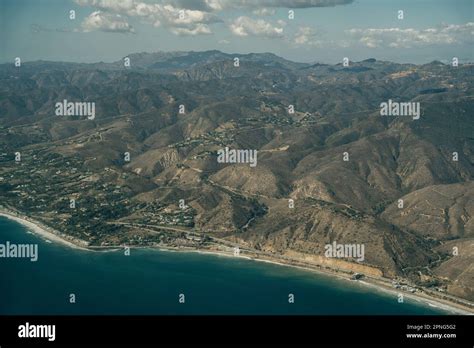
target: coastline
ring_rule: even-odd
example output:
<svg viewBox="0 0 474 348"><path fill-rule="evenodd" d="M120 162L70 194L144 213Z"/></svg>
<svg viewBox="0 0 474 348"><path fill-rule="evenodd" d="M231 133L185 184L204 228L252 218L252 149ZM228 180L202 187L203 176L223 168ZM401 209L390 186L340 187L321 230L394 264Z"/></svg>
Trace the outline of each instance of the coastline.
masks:
<svg viewBox="0 0 474 348"><path fill-rule="evenodd" d="M395 299L399 292L398 292L393 288L386 286L375 280L375 278L366 277L361 280L351 280L349 275L342 274L309 267L290 264L282 262L278 260L272 260L260 258L256 258L247 256L234 256L229 253L215 251L189 250L183 250L183 252L193 252L205 254L209 254L221 256L242 258L258 262L263 262L288 267L300 269L309 272L311 272L330 277L348 281L354 284L360 284L386 294L390 293ZM457 315L474 315L474 311L468 311L462 306L458 306L457 304L432 297L424 293L412 294L414 293L403 292L403 296L412 300L428 306L450 312Z"/></svg>
<svg viewBox="0 0 474 348"><path fill-rule="evenodd" d="M91 251L91 249L87 248L84 241L81 243L78 241L69 240L62 236L61 236L59 232L54 230L51 228L46 226L40 222L28 217L24 216L20 214L15 214L12 212L7 212L4 210L0 210L0 216L4 217L8 219L16 222L28 228L32 232L46 240L61 244L69 247L75 249L87 251Z"/></svg>
<svg viewBox="0 0 474 348"><path fill-rule="evenodd" d="M161 251L198 253L233 258L238 258L260 262L270 263L275 265L296 268L311 272L360 284L369 287L386 294L389 293L396 297L399 292L389 286L384 284L382 279L378 280L367 276L360 280L351 280L349 274L341 273L334 271L307 266L294 264L277 259L240 255L236 256L230 251L207 249L179 248L163 246L131 246L132 249L156 249ZM47 241L51 241L78 250L94 252L104 252L121 249L124 246L109 246L105 248L90 247L87 242L74 238L70 238L38 221L24 215L15 212L0 210L0 216L16 222L26 227L33 233ZM431 296L425 292L413 294L415 293L402 292L404 297L420 303L459 315L474 315L474 310L466 308L465 306ZM383 280L389 282L389 278Z"/></svg>

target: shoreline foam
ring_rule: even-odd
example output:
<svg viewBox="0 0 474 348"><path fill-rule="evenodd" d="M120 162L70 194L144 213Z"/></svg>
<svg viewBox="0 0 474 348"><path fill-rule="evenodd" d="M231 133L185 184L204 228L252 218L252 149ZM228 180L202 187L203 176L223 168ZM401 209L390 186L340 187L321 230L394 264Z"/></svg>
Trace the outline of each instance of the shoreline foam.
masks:
<svg viewBox="0 0 474 348"><path fill-rule="evenodd" d="M46 230L50 227L46 227L41 223L30 218L14 215L8 212L0 211L0 215L31 229L31 232L45 240L49 240L69 247L74 249L86 251L101 251L105 252L122 248L119 246L111 246L100 250L93 248L80 246L71 241L65 239L56 233ZM173 252L184 252L205 254L217 256L221 256L231 258L239 258L259 262L263 262L273 264L280 266L295 268L315 273L342 280L347 280L353 282L349 278L333 272L318 270L318 269L286 263L276 260L272 260L246 256L242 255L237 256L223 251L208 250L168 248L164 246L154 247L145 246L138 248L145 249ZM464 315L473 315L474 313L450 304L441 301L426 294L423 295L402 292L404 296L428 306L435 307L444 311ZM368 281L362 281L358 280L355 284L362 284L384 293L397 294L397 291L388 287ZM30 231L25 229L26 232Z"/></svg>
<svg viewBox="0 0 474 348"><path fill-rule="evenodd" d="M8 219L16 222L28 228L26 231L36 235L42 237L43 240L53 242L59 243L65 245L74 249L83 250L91 250L85 247L82 247L68 240L63 238L57 234L47 230L48 228L39 222L32 219L26 219L25 217L16 215L2 211L0 211L0 216L4 217Z"/></svg>

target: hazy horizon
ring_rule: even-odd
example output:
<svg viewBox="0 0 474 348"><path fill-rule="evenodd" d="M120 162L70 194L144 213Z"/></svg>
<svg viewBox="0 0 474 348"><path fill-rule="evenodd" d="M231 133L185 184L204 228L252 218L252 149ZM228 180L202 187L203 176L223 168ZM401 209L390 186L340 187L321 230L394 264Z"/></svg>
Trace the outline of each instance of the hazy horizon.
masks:
<svg viewBox="0 0 474 348"><path fill-rule="evenodd" d="M110 64L120 62L125 58L137 54L154 54L161 53L165 54L180 53L202 53L216 51L233 56L242 56L252 54L272 54L278 57L295 63L310 64L318 64L336 65L341 62L325 62L317 60L313 61L303 61L286 58L272 52L248 52L244 53L238 52L227 52L223 50L204 50L200 51L192 50L190 51L150 51L132 52L124 56L105 61L92 61L88 62L69 60L58 60L42 59L22 61L22 63L47 62L56 63L85 64L101 64L99 63ZM391 62L399 64L423 65L438 61L444 64L450 64L451 60L445 59L441 60L435 59L417 63L401 61L395 61L388 59L379 59L372 56L366 56L368 57L363 57L357 60L349 60L352 62L361 62L370 59L375 59L379 61ZM474 58L472 60L460 62L459 64L474 64ZM0 62L0 64L10 64L10 62Z"/></svg>
<svg viewBox="0 0 474 348"><path fill-rule="evenodd" d="M473 62L474 26L473 1L463 0L455 2L439 0L401 0L386 2L370 0L278 0L274 1L184 0L131 0L114 2L102 0L35 1L31 0L18 1L2 0L0 4L0 18L2 37L0 41L0 63L9 63L19 56L23 62L40 60L84 63L113 62L134 52L217 51L240 54L269 52L294 62L339 64L345 56L354 62L370 58L395 62L421 64L436 60L447 62L456 56L461 63Z"/></svg>

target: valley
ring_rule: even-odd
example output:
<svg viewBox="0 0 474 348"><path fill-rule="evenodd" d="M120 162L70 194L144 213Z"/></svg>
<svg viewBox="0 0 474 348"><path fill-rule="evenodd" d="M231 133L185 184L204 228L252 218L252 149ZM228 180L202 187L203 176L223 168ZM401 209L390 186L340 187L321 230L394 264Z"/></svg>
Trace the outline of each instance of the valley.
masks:
<svg viewBox="0 0 474 348"><path fill-rule="evenodd" d="M454 67L437 62L420 65L391 63L373 59L336 65L294 63L271 54L230 55L218 51L130 54L131 68L115 63L80 64L37 61L23 64L20 70L6 64L0 66L0 209L26 215L74 239L84 241L89 248L136 247L162 247L229 252L237 245L245 255L346 274L362 273L383 282L400 281L445 300L474 301L474 221L473 182L474 146L473 65L465 64ZM324 258L325 245L334 243L361 244L366 248L363 261ZM94 103L94 117L55 115L55 104L64 101ZM255 150L255 164L218 162L218 151L226 148ZM381 103L419 103L419 117L381 116ZM232 65L235 55L240 59L240 67Z"/></svg>

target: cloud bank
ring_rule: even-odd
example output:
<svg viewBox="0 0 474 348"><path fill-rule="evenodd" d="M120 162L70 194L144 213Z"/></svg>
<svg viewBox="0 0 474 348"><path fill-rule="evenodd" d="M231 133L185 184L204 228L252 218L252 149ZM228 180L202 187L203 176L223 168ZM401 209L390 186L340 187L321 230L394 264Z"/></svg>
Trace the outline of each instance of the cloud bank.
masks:
<svg viewBox="0 0 474 348"><path fill-rule="evenodd" d="M418 29L410 28L402 29L397 27L393 28L383 28L377 29L373 28L361 29L351 29L347 31L349 35L363 45L369 48L387 47L394 48L408 48L432 45L444 45L468 43L474 42L474 22L469 22L462 25L446 24L436 28Z"/></svg>

